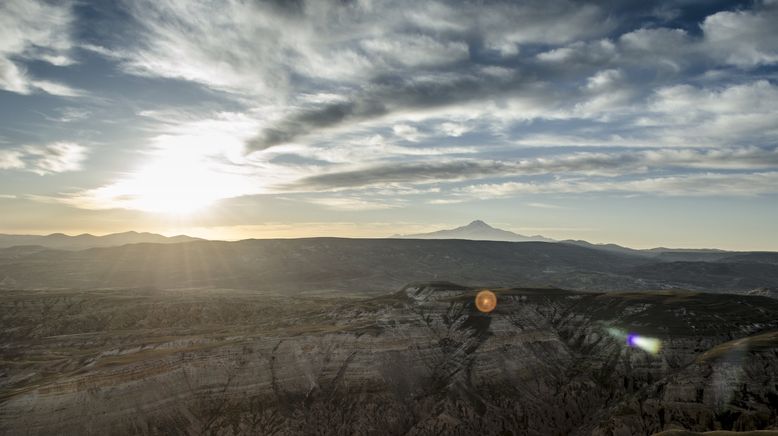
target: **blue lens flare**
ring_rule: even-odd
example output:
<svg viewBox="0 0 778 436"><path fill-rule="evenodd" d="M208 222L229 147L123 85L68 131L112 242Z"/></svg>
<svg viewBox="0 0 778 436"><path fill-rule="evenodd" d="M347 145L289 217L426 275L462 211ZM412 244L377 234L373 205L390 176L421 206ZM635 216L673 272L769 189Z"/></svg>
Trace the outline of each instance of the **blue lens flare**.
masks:
<svg viewBox="0 0 778 436"><path fill-rule="evenodd" d="M627 345L634 348L638 348L651 354L658 354L661 349L661 341L657 338L646 337L631 333L627 335Z"/></svg>
<svg viewBox="0 0 778 436"><path fill-rule="evenodd" d="M608 328L606 331L612 336L618 339L623 339L628 347L640 349L650 354L655 355L661 351L662 344L660 339L656 338L643 336L635 333L628 333L616 328Z"/></svg>

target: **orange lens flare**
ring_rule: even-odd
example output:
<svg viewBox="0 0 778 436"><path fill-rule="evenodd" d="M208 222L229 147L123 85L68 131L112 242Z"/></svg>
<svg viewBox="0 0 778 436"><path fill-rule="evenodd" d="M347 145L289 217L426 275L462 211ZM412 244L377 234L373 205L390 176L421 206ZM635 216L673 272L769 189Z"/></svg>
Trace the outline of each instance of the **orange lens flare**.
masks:
<svg viewBox="0 0 778 436"><path fill-rule="evenodd" d="M488 290L482 290L476 295L475 299L475 303L478 310L484 313L488 313L492 311L496 308L497 300L496 295L492 292Z"/></svg>

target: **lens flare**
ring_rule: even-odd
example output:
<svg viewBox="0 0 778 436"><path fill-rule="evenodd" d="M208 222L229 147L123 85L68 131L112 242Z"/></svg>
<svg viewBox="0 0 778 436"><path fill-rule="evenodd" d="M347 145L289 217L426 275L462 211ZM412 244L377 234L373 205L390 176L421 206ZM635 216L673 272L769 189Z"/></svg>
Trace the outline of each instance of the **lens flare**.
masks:
<svg viewBox="0 0 778 436"><path fill-rule="evenodd" d="M476 306L478 310L484 313L488 313L492 311L496 308L497 300L496 295L492 292L488 290L482 290L476 295L475 302Z"/></svg>
<svg viewBox="0 0 778 436"><path fill-rule="evenodd" d="M661 341L656 338L645 337L635 334L632 333L628 334L626 339L627 345L633 348L639 348L651 354L657 354L661 349Z"/></svg>
<svg viewBox="0 0 778 436"><path fill-rule="evenodd" d="M614 327L606 328L606 332L613 337L620 340L624 340L627 346L631 348L638 348L650 354L654 355L658 354L662 346L661 340L657 338L641 336L635 333L628 333L623 330Z"/></svg>

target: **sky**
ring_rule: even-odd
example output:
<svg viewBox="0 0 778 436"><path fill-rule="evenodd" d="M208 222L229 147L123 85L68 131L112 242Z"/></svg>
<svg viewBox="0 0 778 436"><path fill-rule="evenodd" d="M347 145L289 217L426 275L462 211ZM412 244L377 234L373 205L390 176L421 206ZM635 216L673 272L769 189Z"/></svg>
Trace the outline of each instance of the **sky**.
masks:
<svg viewBox="0 0 778 436"><path fill-rule="evenodd" d="M778 251L778 5L776 0L734 2L685 0L662 2L632 1L381 1L363 0L191 1L177 0L77 1L5 0L0 3L0 232L39 234L56 232L101 234L132 230L223 239L313 236L379 237L456 227L476 219L523 234L614 243L640 248L660 246Z"/></svg>

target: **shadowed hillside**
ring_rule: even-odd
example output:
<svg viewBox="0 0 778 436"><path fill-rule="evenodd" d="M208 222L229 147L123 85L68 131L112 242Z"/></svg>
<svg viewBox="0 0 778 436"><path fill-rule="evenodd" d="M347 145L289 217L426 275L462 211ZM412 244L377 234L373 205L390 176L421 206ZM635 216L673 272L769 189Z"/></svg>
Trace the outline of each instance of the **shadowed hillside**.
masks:
<svg viewBox="0 0 778 436"><path fill-rule="evenodd" d="M554 286L572 289L591 290L659 289L676 288L723 291L746 291L756 288L775 288L778 283L778 265L762 262L760 257L757 262L662 262L651 258L557 243L441 240L307 238L276 240L247 240L235 242L204 241L178 244L136 244L71 252L22 247L0 250L0 288L32 288L79 289L152 287L161 288L223 288L285 291L289 292L333 289L384 292L397 288L410 281L448 279L467 284L509 285L518 282L536 286Z"/></svg>

